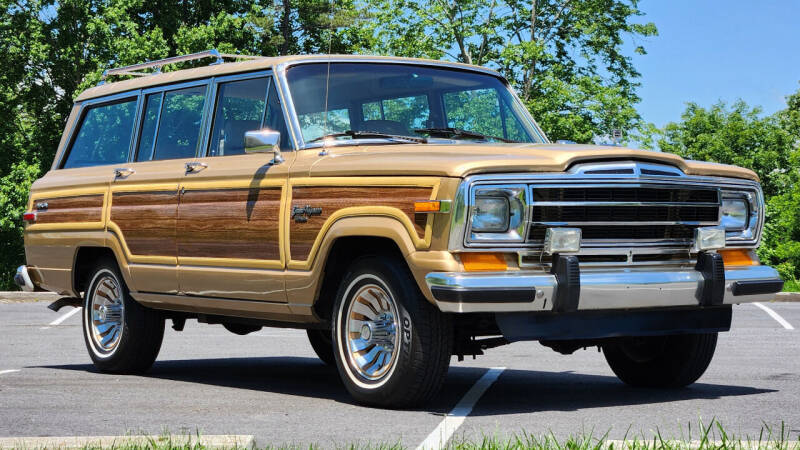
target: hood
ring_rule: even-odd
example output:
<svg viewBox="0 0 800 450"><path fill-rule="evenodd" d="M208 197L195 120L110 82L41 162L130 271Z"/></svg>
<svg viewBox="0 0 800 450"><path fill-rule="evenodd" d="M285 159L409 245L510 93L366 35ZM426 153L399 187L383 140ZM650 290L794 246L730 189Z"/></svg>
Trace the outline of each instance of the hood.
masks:
<svg viewBox="0 0 800 450"><path fill-rule="evenodd" d="M413 144L328 147L328 155L322 157L312 165L309 176L339 176L343 173L360 176L403 175L461 177L475 174L494 173L563 172L575 163L610 160L635 160L667 164L678 168L688 175L731 177L758 181L757 175L751 170L729 165L688 160L673 154L611 146L548 144L494 144Z"/></svg>

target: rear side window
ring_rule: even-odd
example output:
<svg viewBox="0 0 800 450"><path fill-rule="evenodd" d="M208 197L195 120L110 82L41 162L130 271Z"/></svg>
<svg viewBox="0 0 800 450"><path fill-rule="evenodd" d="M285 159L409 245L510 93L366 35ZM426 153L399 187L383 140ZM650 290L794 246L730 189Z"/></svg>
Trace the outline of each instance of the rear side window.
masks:
<svg viewBox="0 0 800 450"><path fill-rule="evenodd" d="M206 91L206 85L148 95L146 102L139 147L137 157L137 161L190 158L195 156L201 133Z"/></svg>
<svg viewBox="0 0 800 450"><path fill-rule="evenodd" d="M62 168L74 168L123 163L127 161L136 111L136 98L108 104L88 107L79 126L77 134L72 143Z"/></svg>

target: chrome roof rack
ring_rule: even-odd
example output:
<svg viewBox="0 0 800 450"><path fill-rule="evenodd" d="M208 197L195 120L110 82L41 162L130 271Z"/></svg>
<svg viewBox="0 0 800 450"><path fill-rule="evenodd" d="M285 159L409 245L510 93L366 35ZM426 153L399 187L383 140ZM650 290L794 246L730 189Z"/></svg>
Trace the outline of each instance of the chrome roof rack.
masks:
<svg viewBox="0 0 800 450"><path fill-rule="evenodd" d="M265 57L260 56L233 54L224 54L215 49L204 51L190 54L171 57L122 67L107 69L103 73L99 84L103 84L107 77L117 75L144 76L154 75L160 73L163 66L165 65L208 58L215 58L215 61L208 65L215 65L224 63L226 59L260 59ZM138 70L154 68L154 72L141 72Z"/></svg>

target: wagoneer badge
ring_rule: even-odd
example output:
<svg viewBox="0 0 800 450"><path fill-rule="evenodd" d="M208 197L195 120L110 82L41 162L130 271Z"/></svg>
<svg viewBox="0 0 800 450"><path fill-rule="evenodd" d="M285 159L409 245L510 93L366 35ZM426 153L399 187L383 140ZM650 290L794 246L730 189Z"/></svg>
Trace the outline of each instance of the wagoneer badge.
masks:
<svg viewBox="0 0 800 450"><path fill-rule="evenodd" d="M322 213L322 208L318 207L312 207L309 205L302 207L294 206L291 213L291 217L298 223L304 223L308 221L309 217L319 215Z"/></svg>

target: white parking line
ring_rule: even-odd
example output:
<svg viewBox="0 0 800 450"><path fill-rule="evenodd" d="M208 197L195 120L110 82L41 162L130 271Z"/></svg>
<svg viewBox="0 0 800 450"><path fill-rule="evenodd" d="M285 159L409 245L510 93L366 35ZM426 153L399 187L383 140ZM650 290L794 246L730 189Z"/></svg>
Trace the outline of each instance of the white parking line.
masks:
<svg viewBox="0 0 800 450"><path fill-rule="evenodd" d="M43 330L48 329L53 326L57 326L59 325L72 316L79 312L83 308L77 307L79 308L74 308L68 312L53 321L47 326L40 328Z"/></svg>
<svg viewBox="0 0 800 450"><path fill-rule="evenodd" d="M444 448L450 438L453 434L461 425L470 413L477 402L485 392L497 379L505 369L505 367L490 368L472 387L452 410L444 418L436 428L417 448L417 450L428 450L432 449L437 450Z"/></svg>
<svg viewBox="0 0 800 450"><path fill-rule="evenodd" d="M787 330L794 330L794 327L776 312L772 309L758 302L751 303L764 311L780 324Z"/></svg>
<svg viewBox="0 0 800 450"><path fill-rule="evenodd" d="M17 372L21 371L18 369L12 369L10 370L0 370L0 375Z"/></svg>

